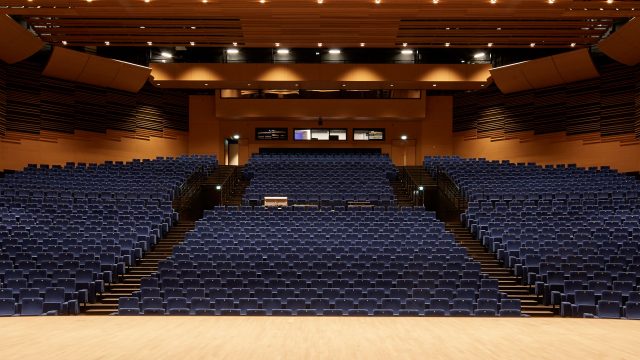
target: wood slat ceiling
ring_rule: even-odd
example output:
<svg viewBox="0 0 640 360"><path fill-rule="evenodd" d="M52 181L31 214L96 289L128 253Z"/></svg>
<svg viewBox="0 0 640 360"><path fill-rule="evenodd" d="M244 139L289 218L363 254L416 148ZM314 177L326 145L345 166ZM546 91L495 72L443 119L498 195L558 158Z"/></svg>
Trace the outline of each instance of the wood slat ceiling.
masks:
<svg viewBox="0 0 640 360"><path fill-rule="evenodd" d="M388 48L401 46L441 48L446 46L475 48L489 46L511 48L528 47L535 42L536 47L567 48L574 42L577 47L593 45L602 38L615 21L621 21L640 14L640 1L616 0L609 4L606 0L590 1L557 0L551 4L546 0L498 0L494 5L488 0L441 0L435 5L432 0L381 0L379 5L373 0L325 0L319 5L316 0L266 0L264 4L256 0L165 0L68 0L64 1L44 0L0 0L0 13L24 16L44 41L58 44L66 40L69 45L86 46L104 45L105 41L116 46L146 46L149 41L155 46L189 46L192 41L197 46L229 46L235 43L247 47L273 47L276 42L282 46L307 48L316 47L321 43L326 47L359 47L361 42L372 48Z"/></svg>

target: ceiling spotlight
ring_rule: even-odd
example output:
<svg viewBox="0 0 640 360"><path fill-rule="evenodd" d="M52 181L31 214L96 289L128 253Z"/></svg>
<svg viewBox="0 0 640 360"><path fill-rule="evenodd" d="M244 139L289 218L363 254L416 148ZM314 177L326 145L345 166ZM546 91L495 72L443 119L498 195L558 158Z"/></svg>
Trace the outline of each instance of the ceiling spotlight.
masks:
<svg viewBox="0 0 640 360"><path fill-rule="evenodd" d="M401 54L405 55L409 55L413 54L413 50L409 49L403 49L401 52Z"/></svg>
<svg viewBox="0 0 640 360"><path fill-rule="evenodd" d="M365 45L364 41L363 43L360 43L360 47L364 47Z"/></svg>
<svg viewBox="0 0 640 360"><path fill-rule="evenodd" d="M449 47L450 45L449 41L448 43L447 41L444 45L445 47Z"/></svg>
<svg viewBox="0 0 640 360"><path fill-rule="evenodd" d="M104 42L106 46L109 46L110 44L110 42L108 41L106 41Z"/></svg>
<svg viewBox="0 0 640 360"><path fill-rule="evenodd" d="M400 139L403 140L407 140L408 139L407 135L401 135Z"/></svg>
<svg viewBox="0 0 640 360"><path fill-rule="evenodd" d="M195 26L191 26L190 28L195 30L197 28Z"/></svg>
<svg viewBox="0 0 640 360"><path fill-rule="evenodd" d="M63 46L64 44L65 46L69 43L68 42L64 40L61 42Z"/></svg>
<svg viewBox="0 0 640 360"><path fill-rule="evenodd" d="M405 41L402 45L404 47L406 47L408 45Z"/></svg>
<svg viewBox="0 0 640 360"><path fill-rule="evenodd" d="M147 27L143 26L138 27L141 29L145 29Z"/></svg>
<svg viewBox="0 0 640 360"><path fill-rule="evenodd" d="M234 134L233 137L233 139L237 140L240 139L240 135L238 134Z"/></svg>
<svg viewBox="0 0 640 360"><path fill-rule="evenodd" d="M278 43L277 41L275 44L275 47L279 47L280 45L279 41Z"/></svg>
<svg viewBox="0 0 640 360"><path fill-rule="evenodd" d="M375 4L380 4L381 2L381 0L375 0L375 2L374 0Z"/></svg>
<svg viewBox="0 0 640 360"><path fill-rule="evenodd" d="M611 4L615 1L611 0L607 0L608 5L609 4Z"/></svg>
<svg viewBox="0 0 640 360"><path fill-rule="evenodd" d="M317 45L318 47L322 47L323 45L322 41L321 43L320 41Z"/></svg>
<svg viewBox="0 0 640 360"><path fill-rule="evenodd" d="M226 50L227 54L238 54L239 52L239 50L235 48L230 48Z"/></svg>
<svg viewBox="0 0 640 360"><path fill-rule="evenodd" d="M267 1L263 0L258 1L262 4L263 4Z"/></svg>
<svg viewBox="0 0 640 360"><path fill-rule="evenodd" d="M193 42L188 43L192 46L195 46L196 43L192 41Z"/></svg>
<svg viewBox="0 0 640 360"><path fill-rule="evenodd" d="M474 59L484 59L486 55L484 52L479 52L473 55Z"/></svg>
<svg viewBox="0 0 640 360"><path fill-rule="evenodd" d="M234 47L237 46L237 42L233 42L232 44Z"/></svg>
<svg viewBox="0 0 640 360"><path fill-rule="evenodd" d="M530 42L530 47L532 47L532 48L536 46L536 43L532 42L531 44Z"/></svg>
<svg viewBox="0 0 640 360"><path fill-rule="evenodd" d="M317 0L318 5L319 4L321 4L325 1L321 0Z"/></svg>
<svg viewBox="0 0 640 360"><path fill-rule="evenodd" d="M491 5L492 4L496 4L497 2L497 0L490 0Z"/></svg>
<svg viewBox="0 0 640 360"><path fill-rule="evenodd" d="M569 45L572 47L572 48L576 46L576 43L574 42Z"/></svg>
<svg viewBox="0 0 640 360"><path fill-rule="evenodd" d="M278 49L277 52L277 54L281 55L285 55L289 54L289 50L287 49Z"/></svg>
<svg viewBox="0 0 640 360"><path fill-rule="evenodd" d="M161 52L161 56L165 58L172 58L173 56L170 52L164 51L165 52Z"/></svg>
<svg viewBox="0 0 640 360"><path fill-rule="evenodd" d="M490 41L487 45L488 47L492 47L493 45L492 41L491 43Z"/></svg>
<svg viewBox="0 0 640 360"><path fill-rule="evenodd" d="M434 84L431 86L436 87L437 87L437 84Z"/></svg>
<svg viewBox="0 0 640 360"><path fill-rule="evenodd" d="M340 54L341 52L341 50L339 49L330 49L329 52L331 54Z"/></svg>
<svg viewBox="0 0 640 360"><path fill-rule="evenodd" d="M153 42L149 41L148 40L147 45L151 46L152 44L153 46Z"/></svg>
<svg viewBox="0 0 640 360"><path fill-rule="evenodd" d="M550 4L554 4L555 2L555 0L548 0L546 1Z"/></svg>
<svg viewBox="0 0 640 360"><path fill-rule="evenodd" d="M433 5L434 4L438 4L439 2L439 0L432 0Z"/></svg>

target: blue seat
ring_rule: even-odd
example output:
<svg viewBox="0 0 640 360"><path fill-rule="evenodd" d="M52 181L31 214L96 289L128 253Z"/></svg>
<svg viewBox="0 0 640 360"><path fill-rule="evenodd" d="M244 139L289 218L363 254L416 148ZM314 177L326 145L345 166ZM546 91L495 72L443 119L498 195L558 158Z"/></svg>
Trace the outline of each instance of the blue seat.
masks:
<svg viewBox="0 0 640 360"><path fill-rule="evenodd" d="M604 301L600 300L597 305L597 316L600 318L605 318L616 319L621 317L620 303L613 301Z"/></svg>
<svg viewBox="0 0 640 360"><path fill-rule="evenodd" d="M136 297L120 297L118 300L118 315L140 315L140 308L139 299Z"/></svg>

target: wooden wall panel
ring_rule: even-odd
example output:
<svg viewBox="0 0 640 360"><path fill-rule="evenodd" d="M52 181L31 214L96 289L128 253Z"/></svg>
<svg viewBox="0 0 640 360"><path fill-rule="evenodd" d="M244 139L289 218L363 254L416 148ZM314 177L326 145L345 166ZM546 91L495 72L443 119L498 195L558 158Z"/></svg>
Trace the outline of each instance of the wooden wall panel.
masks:
<svg viewBox="0 0 640 360"><path fill-rule="evenodd" d="M0 14L0 60L10 64L19 62L25 59L39 51L44 46L44 42L12 19L8 15Z"/></svg>
<svg viewBox="0 0 640 360"><path fill-rule="evenodd" d="M520 132L531 131L535 134L543 134L560 132L569 135L596 133L606 137L630 134L635 131L638 136L639 87L640 66L630 67L614 64L603 66L602 77L561 86L504 95L495 86L485 90L455 95L453 128L455 132L475 130L478 138L504 139Z"/></svg>
<svg viewBox="0 0 640 360"><path fill-rule="evenodd" d="M4 136L6 132L6 73L6 69L4 66L0 66L0 138Z"/></svg>
<svg viewBox="0 0 640 360"><path fill-rule="evenodd" d="M598 43L598 47L609 57L621 63L632 66L640 63L640 18L633 18L628 23L605 39Z"/></svg>
<svg viewBox="0 0 640 360"><path fill-rule="evenodd" d="M53 52L46 67L43 72L45 76L97 86L136 93L145 85L151 72L150 68L117 60L106 58L64 48L60 47L54 47Z"/></svg>
<svg viewBox="0 0 640 360"><path fill-rule="evenodd" d="M38 136L43 130L70 134L80 130L103 133L109 130L124 130L136 135L160 134L167 129L188 131L188 96L180 92L155 88L150 85L138 94L91 86L52 78L41 75L41 68L38 64L27 62L13 65L0 65L0 136L4 136L6 132L27 133Z"/></svg>
<svg viewBox="0 0 640 360"><path fill-rule="evenodd" d="M599 74L592 61L590 53L587 49L581 49L561 54L495 68L490 70L493 79L502 93L507 94L535 89L541 89L574 82L598 77Z"/></svg>

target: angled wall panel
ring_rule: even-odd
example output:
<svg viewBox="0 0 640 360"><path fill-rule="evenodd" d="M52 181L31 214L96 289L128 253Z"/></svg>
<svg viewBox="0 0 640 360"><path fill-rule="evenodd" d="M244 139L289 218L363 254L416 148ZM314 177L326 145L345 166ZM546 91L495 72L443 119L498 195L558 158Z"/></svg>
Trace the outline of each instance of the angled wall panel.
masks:
<svg viewBox="0 0 640 360"><path fill-rule="evenodd" d="M88 60L82 72L77 80L78 82L101 87L109 87L117 75L122 64L110 59L91 55Z"/></svg>
<svg viewBox="0 0 640 360"><path fill-rule="evenodd" d="M573 51L551 56L554 64L563 80L563 83L568 83L595 78L599 76L598 72L587 49L581 49L579 50Z"/></svg>
<svg viewBox="0 0 640 360"><path fill-rule="evenodd" d="M43 75L64 80L73 81L77 81L85 67L89 59L90 55L88 54L59 47L55 47L47 65L43 72Z"/></svg>
<svg viewBox="0 0 640 360"><path fill-rule="evenodd" d="M561 76L551 57L546 57L539 59L525 62L518 66L529 83L533 88L538 89L561 84L565 82Z"/></svg>
<svg viewBox="0 0 640 360"><path fill-rule="evenodd" d="M40 39L17 23L7 15L0 13L0 60L5 62L11 64L21 61L36 53L42 48L44 44Z"/></svg>
<svg viewBox="0 0 640 360"><path fill-rule="evenodd" d="M491 75L499 89L504 93L510 93L534 89L533 87L528 81L521 69L522 63L514 64L496 68L490 70Z"/></svg>
<svg viewBox="0 0 640 360"><path fill-rule="evenodd" d="M640 18L633 18L621 28L599 43L598 46L607 56L623 64L632 66L640 63Z"/></svg>
<svg viewBox="0 0 640 360"><path fill-rule="evenodd" d="M74 81L90 85L116 89L131 92L138 92L144 86L148 79L151 69L149 68L112 59L101 57L59 47L55 47L53 52L45 69L43 75L51 77L70 81Z"/></svg>
<svg viewBox="0 0 640 360"><path fill-rule="evenodd" d="M151 73L151 68L136 65L118 61L115 61L120 64L120 70L109 86L109 87L130 92L138 92L146 83Z"/></svg>

